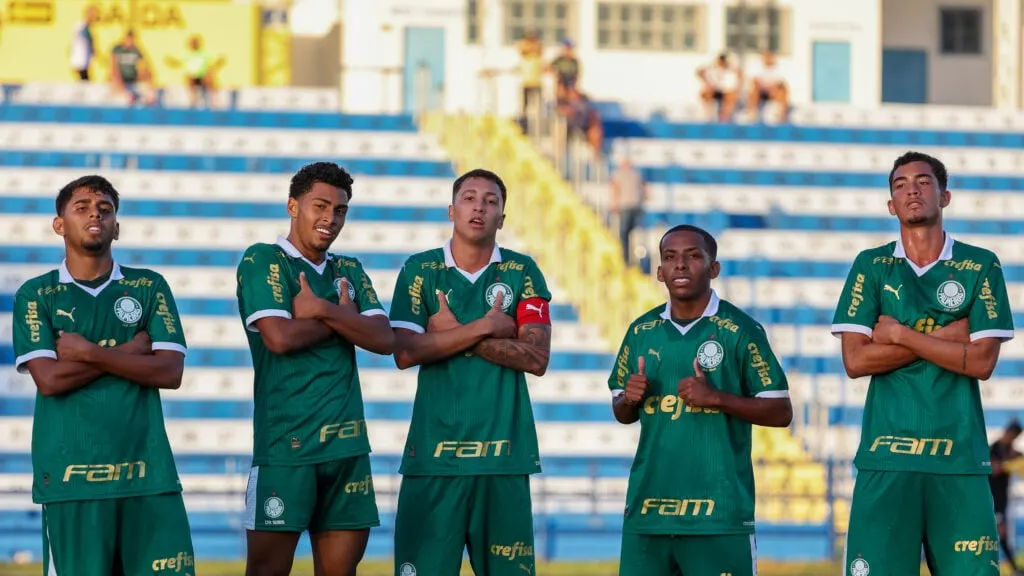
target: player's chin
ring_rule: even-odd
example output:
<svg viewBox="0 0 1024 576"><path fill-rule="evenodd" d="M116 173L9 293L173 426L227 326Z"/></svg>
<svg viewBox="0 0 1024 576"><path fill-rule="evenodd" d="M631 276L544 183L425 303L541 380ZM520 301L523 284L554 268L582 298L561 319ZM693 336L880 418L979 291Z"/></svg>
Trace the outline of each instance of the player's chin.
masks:
<svg viewBox="0 0 1024 576"><path fill-rule="evenodd" d="M112 243L111 237L106 239L93 237L84 239L80 244L83 250L90 252L101 252Z"/></svg>

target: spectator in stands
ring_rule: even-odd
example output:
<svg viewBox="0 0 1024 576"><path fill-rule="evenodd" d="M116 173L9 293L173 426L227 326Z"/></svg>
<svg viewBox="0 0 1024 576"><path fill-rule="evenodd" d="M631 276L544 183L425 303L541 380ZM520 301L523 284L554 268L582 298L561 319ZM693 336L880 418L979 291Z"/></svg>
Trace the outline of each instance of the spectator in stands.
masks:
<svg viewBox="0 0 1024 576"><path fill-rule="evenodd" d="M712 65L704 67L698 70L697 74L702 83L700 96L706 107L708 117L712 116L711 108L715 102L718 106L718 122L727 122L731 120L742 82L742 75L738 69L731 64L726 53L721 53Z"/></svg>
<svg viewBox="0 0 1024 576"><path fill-rule="evenodd" d="M634 166L628 157L623 157L611 179L611 189L610 210L618 223L619 233L625 261L630 262L632 253L630 237L632 230L641 225L644 213L643 205L648 196L647 185L641 172Z"/></svg>
<svg viewBox="0 0 1024 576"><path fill-rule="evenodd" d="M784 122L788 120L789 107L788 90L784 72L771 51L766 51L762 57L761 63L755 67L751 75L752 79L751 89L748 99L747 106L750 110L751 117L754 121L761 115L764 104L770 101L775 103L780 109L779 121Z"/></svg>
<svg viewBox="0 0 1024 576"><path fill-rule="evenodd" d="M520 69L522 88L522 116L524 120L524 125L528 130L530 117L542 106L542 78L544 67L542 58L543 54L543 46L536 31L531 31L519 42L518 47L521 58Z"/></svg>
<svg viewBox="0 0 1024 576"><path fill-rule="evenodd" d="M115 90L127 96L132 106L141 100L147 104L151 104L154 100L151 85L151 77L147 62L135 40L134 32L129 29L121 41L111 51L111 75Z"/></svg>
<svg viewBox="0 0 1024 576"><path fill-rule="evenodd" d="M1013 419L1007 426L1002 435L990 448L990 458L992 469L990 481L996 516L998 533L1002 549L1016 576L1021 574L1018 569L1015 560L1014 552L1010 544L1008 529L1007 512L1009 500L1010 472L1006 468L1007 462L1021 456L1020 452L1016 451L1013 444L1022 431L1021 423L1017 419Z"/></svg>
<svg viewBox="0 0 1024 576"><path fill-rule="evenodd" d="M203 39L199 36L192 36L188 41L188 48L183 62L169 55L166 59L167 64L173 68L184 67L187 82L190 92L190 107L196 108L201 98L206 107L214 107L215 85L215 75L224 63L224 57L216 58L203 48Z"/></svg>
<svg viewBox="0 0 1024 576"><path fill-rule="evenodd" d="M562 40L562 50L560 55L554 60L550 64L548 69L556 75L557 87L556 98L561 99L567 96L569 91L576 88L579 80L580 70L580 65L578 60L574 53L574 47L573 42L569 39Z"/></svg>
<svg viewBox="0 0 1024 576"><path fill-rule="evenodd" d="M596 158L600 156L603 150L603 129L600 116L596 108L588 97L583 94L576 88L567 88L565 95L558 102L558 111L566 120L569 136L576 135L585 138L593 150Z"/></svg>
<svg viewBox="0 0 1024 576"><path fill-rule="evenodd" d="M97 7L91 5L85 10L84 19L75 26L72 37L70 55L70 63L75 76L81 81L89 81L89 68L95 53L95 42L92 31L92 24L98 20L99 15Z"/></svg>

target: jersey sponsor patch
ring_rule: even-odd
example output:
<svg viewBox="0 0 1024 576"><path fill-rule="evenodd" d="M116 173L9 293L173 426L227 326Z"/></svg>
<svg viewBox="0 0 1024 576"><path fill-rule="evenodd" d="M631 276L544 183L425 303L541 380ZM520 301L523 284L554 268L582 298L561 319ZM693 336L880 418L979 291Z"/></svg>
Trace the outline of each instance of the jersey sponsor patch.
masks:
<svg viewBox="0 0 1024 576"><path fill-rule="evenodd" d="M129 296L124 296L115 301L114 308L114 315L123 323L129 325L137 323L142 317L143 313L143 309L140 302L134 298Z"/></svg>
<svg viewBox="0 0 1024 576"><path fill-rule="evenodd" d="M518 326L522 326L528 324L551 324L550 311L550 305L548 301L538 297L534 297L520 302L517 307L516 320Z"/></svg>
<svg viewBox="0 0 1024 576"><path fill-rule="evenodd" d="M497 297L498 292L502 292L504 296L501 305L501 311L507 311L511 306L513 298L512 289L509 285L502 282L495 282L488 287L485 293L485 299L488 306L493 307Z"/></svg>

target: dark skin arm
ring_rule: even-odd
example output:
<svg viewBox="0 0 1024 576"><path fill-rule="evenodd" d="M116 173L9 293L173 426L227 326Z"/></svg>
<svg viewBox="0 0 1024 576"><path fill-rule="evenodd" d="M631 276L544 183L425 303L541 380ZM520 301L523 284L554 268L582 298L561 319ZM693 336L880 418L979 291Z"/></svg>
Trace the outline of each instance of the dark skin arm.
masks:
<svg viewBox="0 0 1024 576"><path fill-rule="evenodd" d="M41 395L48 397L61 396L86 386L104 374L103 370L89 363L48 358L37 358L28 362L26 366ZM124 354L150 354L150 340L148 334L141 331L133 340L114 349Z"/></svg>
<svg viewBox="0 0 1024 576"><path fill-rule="evenodd" d="M699 364L695 358L694 363L695 376L684 378L678 384L678 394L690 407L715 409L758 426L773 427L786 427L791 423L793 414L790 398L763 398L738 396L709 386Z"/></svg>
<svg viewBox="0 0 1024 576"><path fill-rule="evenodd" d="M312 319L302 319L274 317L265 317L256 321L255 325L258 330L265 346L274 354L287 354L307 348L324 341L334 336L334 331L322 322Z"/></svg>
<svg viewBox="0 0 1024 576"><path fill-rule="evenodd" d="M625 386L625 392L613 398L612 404L614 417L619 422L627 425L637 422L640 417L640 405L646 393L649 383L645 375L645 356L640 356L637 360L637 372L631 375Z"/></svg>
<svg viewBox="0 0 1024 576"><path fill-rule="evenodd" d="M385 315L371 316L360 314L356 303L350 298L348 280L342 277L339 304L336 305L315 295L306 280L305 273L300 273L300 291L293 300L294 315L298 319L310 319L319 321L354 345L378 354L389 355L393 353L395 336Z"/></svg>
<svg viewBox="0 0 1024 576"><path fill-rule="evenodd" d="M176 351L158 350L149 355L127 354L120 350L102 347L87 340L79 334L71 333L63 333L57 342L58 360L67 360L86 363L105 373L116 375L142 386L164 389L176 389L180 387L184 364L184 355Z"/></svg>
<svg viewBox="0 0 1024 576"><path fill-rule="evenodd" d="M877 337L871 337L853 332L845 332L841 334L844 366L849 377L853 378L888 373L920 359L920 357L907 347L879 341ZM933 331L926 337L952 342L969 343L969 328L967 319L962 319ZM881 323L885 317L881 317L878 322Z"/></svg>
<svg viewBox="0 0 1024 576"><path fill-rule="evenodd" d="M990 378L997 363L1002 342L996 338L985 338L969 343L954 342L930 337L901 324L892 318L884 317L876 328L874 338L883 343L899 345L908 349L920 358L952 372L980 380L986 380Z"/></svg>

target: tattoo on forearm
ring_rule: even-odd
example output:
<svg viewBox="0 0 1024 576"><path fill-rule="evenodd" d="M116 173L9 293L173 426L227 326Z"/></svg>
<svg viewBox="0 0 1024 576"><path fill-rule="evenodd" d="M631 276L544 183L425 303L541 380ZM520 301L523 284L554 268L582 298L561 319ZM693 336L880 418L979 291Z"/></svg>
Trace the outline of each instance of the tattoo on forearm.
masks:
<svg viewBox="0 0 1024 576"><path fill-rule="evenodd" d="M550 326L539 324L530 324L521 328L519 339L488 339L481 342L473 349L474 353L496 364L524 372L537 372L545 367L549 357L550 341L551 335Z"/></svg>
<svg viewBox="0 0 1024 576"><path fill-rule="evenodd" d="M963 344L962 363L962 370L966 371L967 366L968 346L967 344Z"/></svg>

